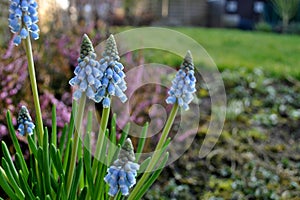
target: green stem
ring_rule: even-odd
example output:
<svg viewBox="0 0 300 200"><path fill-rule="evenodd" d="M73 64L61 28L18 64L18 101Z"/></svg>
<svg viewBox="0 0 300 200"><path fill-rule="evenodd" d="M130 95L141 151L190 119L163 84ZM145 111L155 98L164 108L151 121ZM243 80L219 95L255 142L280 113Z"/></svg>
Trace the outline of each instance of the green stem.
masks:
<svg viewBox="0 0 300 200"><path fill-rule="evenodd" d="M163 146L166 141L167 138L174 121L179 107L177 103L175 103L172 109L165 126L162 132L161 137L156 147L152 157L146 169L144 174L142 176L128 198L128 200L133 200L139 191L145 183L151 174L151 173L155 166L158 160L160 159L161 151L163 151Z"/></svg>
<svg viewBox="0 0 300 200"><path fill-rule="evenodd" d="M71 156L70 166L68 174L67 183L66 188L67 186L67 196L69 196L71 187L72 185L76 163L78 149L79 137L80 139L81 124L83 116L86 99L86 97L85 93L82 93L82 97L80 99L79 108L78 106L78 111L76 114L75 121L74 140L72 149Z"/></svg>
<svg viewBox="0 0 300 200"><path fill-rule="evenodd" d="M92 168L93 180L95 181L97 173L97 171L96 173L98 162L96 161L100 160L101 155L101 151L103 147L104 138L105 136L105 132L107 128L107 124L109 119L110 110L110 106L109 108L103 108L102 115L100 123L100 127L98 135L98 138L96 146L96 150L94 156L93 164Z"/></svg>
<svg viewBox="0 0 300 200"><path fill-rule="evenodd" d="M43 124L41 111L40 107L38 91L36 78L35 71L34 62L33 57L31 43L29 35L26 39L25 46L28 63L29 76L30 78L31 86L33 95L33 99L36 113L36 122L38 131L38 141L40 145L42 145L44 132L43 128Z"/></svg>

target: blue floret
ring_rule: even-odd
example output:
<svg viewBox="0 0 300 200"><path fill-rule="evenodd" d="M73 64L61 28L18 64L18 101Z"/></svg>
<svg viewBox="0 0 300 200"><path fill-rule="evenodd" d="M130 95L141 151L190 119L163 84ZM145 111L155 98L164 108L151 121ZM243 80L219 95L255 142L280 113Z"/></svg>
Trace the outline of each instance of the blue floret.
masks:
<svg viewBox="0 0 300 200"><path fill-rule="evenodd" d="M193 94L194 94L196 90L195 86L196 82L196 79L194 75L194 68L190 52L188 51L183 63L182 62L181 68L177 73L172 83L171 89L168 92L169 95L165 102L168 104L174 104L177 102L179 106L183 108L184 110L188 110L189 109L189 105L193 99Z"/></svg>
<svg viewBox="0 0 300 200"><path fill-rule="evenodd" d="M9 22L9 26L11 30L11 32L16 34L16 36L14 40L13 41L16 46L17 46L21 43L21 39L25 39L30 35L36 41L39 37L39 28L37 24L38 20L37 11L37 4L35 0L11 0L9 11L10 12L8 20Z"/></svg>

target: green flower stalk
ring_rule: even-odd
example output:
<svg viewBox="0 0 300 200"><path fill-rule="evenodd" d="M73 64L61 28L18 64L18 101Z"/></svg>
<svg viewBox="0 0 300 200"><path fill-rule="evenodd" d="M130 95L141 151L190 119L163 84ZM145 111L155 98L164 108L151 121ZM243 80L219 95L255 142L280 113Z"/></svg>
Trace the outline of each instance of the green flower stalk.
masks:
<svg viewBox="0 0 300 200"><path fill-rule="evenodd" d="M75 119L75 127L73 145L71 155L70 166L68 175L66 188L67 192L67 195L69 195L73 180L76 163L78 149L81 126L83 117L86 98L87 97L95 101L94 95L97 88L95 84L96 80L100 76L97 70L97 61L95 61L96 55L92 44L90 40L86 34L83 37L80 50L80 58L78 59L79 63L74 72L76 76L70 80L70 85L75 87L75 91L73 95L73 100L79 100L79 104Z"/></svg>
<svg viewBox="0 0 300 200"><path fill-rule="evenodd" d="M33 99L36 112L36 121L38 132L37 130L38 140L41 145L42 144L44 133L43 123L42 119L42 115L40 106L38 89L37 84L35 70L33 58L32 49L30 39L31 38L27 37L25 42L27 58L28 62L28 66L29 74L31 85L33 95Z"/></svg>
<svg viewBox="0 0 300 200"><path fill-rule="evenodd" d="M95 157L93 164L92 168L94 176L94 181L97 174L96 172L97 168L97 163L95 160L99 160L101 156L101 151L103 144L104 139L110 112L111 96L117 96L123 103L128 99L124 93L127 88L126 83L124 79L126 74L123 72L124 66L119 62L120 58L118 54L117 46L113 35L111 35L107 40L105 49L103 53L103 58L99 60L100 65L99 69L103 74L101 81L101 86L98 91L96 95L96 99L100 102L102 102L103 108L101 120L100 125L99 134L96 146Z"/></svg>
<svg viewBox="0 0 300 200"><path fill-rule="evenodd" d="M164 148L163 147L166 141L172 125L178 112L178 108L181 107L185 110L189 109L188 105L192 99L192 95L195 91L195 84L196 80L194 76L194 67L192 59L191 53L192 52L188 51L181 65L180 69L175 78L172 82L173 84L169 92L169 96L166 101L170 104L173 104L173 107L161 135L161 137L156 147L153 155L143 175L128 198L128 200L134 200L143 186L146 182L150 176L156 165L159 160ZM184 100L186 95L188 98Z"/></svg>
<svg viewBox="0 0 300 200"><path fill-rule="evenodd" d="M25 49L27 57L28 63L28 68L34 103L36 114L37 131L39 144L42 144L44 132L43 125L42 116L40 107L38 90L35 71L34 63L31 44L30 36L36 40L39 38L39 28L36 23L38 22L37 9L38 6L36 0L11 0L9 11L10 12L9 19L9 25L11 32L17 34L13 41L15 45L19 45L24 38L25 42Z"/></svg>

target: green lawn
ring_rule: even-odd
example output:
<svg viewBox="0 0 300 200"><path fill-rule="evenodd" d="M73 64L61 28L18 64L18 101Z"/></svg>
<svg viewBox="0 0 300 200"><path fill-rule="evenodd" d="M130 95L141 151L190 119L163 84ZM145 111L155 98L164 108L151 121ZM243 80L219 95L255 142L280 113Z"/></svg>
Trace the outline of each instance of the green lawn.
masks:
<svg viewBox="0 0 300 200"><path fill-rule="evenodd" d="M250 69L258 66L274 75L291 75L300 78L300 36L294 35L283 35L271 33L252 32L248 32L236 30L222 29L189 28L173 28L193 38L203 46L214 60L219 68L220 69L229 68L246 67Z"/></svg>
<svg viewBox="0 0 300 200"><path fill-rule="evenodd" d="M290 75L299 79L300 79L300 36L294 35L286 35L271 33L267 33L251 31L244 31L229 29L215 29L184 27L171 28L170 29L181 32L192 38L202 45L215 62L220 70L228 68L237 68L244 67L251 69L259 67L270 73L271 75L280 76ZM145 58L148 62L160 60L160 63L167 64L171 66L177 65L181 62L181 58L172 54L159 52L151 50L144 50ZM116 28L115 31L119 32L123 30L128 30L128 26L127 28Z"/></svg>

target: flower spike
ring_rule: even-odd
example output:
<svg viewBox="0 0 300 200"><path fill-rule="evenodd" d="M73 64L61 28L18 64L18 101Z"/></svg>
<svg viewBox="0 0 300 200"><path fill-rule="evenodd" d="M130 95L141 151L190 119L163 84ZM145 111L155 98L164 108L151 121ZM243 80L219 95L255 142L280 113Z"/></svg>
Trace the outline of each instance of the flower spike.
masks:
<svg viewBox="0 0 300 200"><path fill-rule="evenodd" d="M119 62L120 58L118 54L117 46L114 38L112 34L107 40L105 49L103 53L103 58L99 60L100 66L100 70L104 75L101 81L102 86L100 90L99 89L96 95L96 98L99 103L101 100L104 108L108 108L110 105L110 100L109 96L117 96L123 103L127 101L127 97L124 92L127 88L126 83L124 79L125 77L125 73L123 72L124 66Z"/></svg>
<svg viewBox="0 0 300 200"><path fill-rule="evenodd" d="M31 117L27 108L25 107L27 106L22 106L17 119L18 126L18 130L21 135L27 135L25 134L32 135L33 133L33 131L35 127L34 123L32 121Z"/></svg>
<svg viewBox="0 0 300 200"><path fill-rule="evenodd" d="M121 193L126 196L129 195L129 189L135 185L136 181L135 177L137 176L137 170L139 169L139 165L138 164L133 162L135 159L135 157L131 140L129 138L125 141L124 145L121 150L117 160L109 167L107 171L109 173L105 176L104 181L110 186L109 193L107 193L111 196L115 196L117 193L120 188Z"/></svg>
<svg viewBox="0 0 300 200"><path fill-rule="evenodd" d="M12 33L16 33L16 36L13 41L16 46L20 44L22 39L26 39L29 35L36 41L39 37L39 28L36 23L38 22L37 9L38 6L36 1L34 0L10 0L11 4L10 5L8 22L9 20L9 26Z"/></svg>
<svg viewBox="0 0 300 200"><path fill-rule="evenodd" d="M188 110L190 102L193 100L193 92L194 94L196 90L195 87L196 79L194 75L194 68L192 56L190 51L188 51L181 66L179 71L177 73L175 78L172 82L172 86L168 93L169 97L165 100L169 104L173 104L177 102L179 106L183 108L184 110Z"/></svg>
<svg viewBox="0 0 300 200"><path fill-rule="evenodd" d="M80 53L80 57L78 60L78 67L77 65L74 71L75 77L72 78L69 82L70 85L76 87L73 97L76 100L80 99L83 93L85 93L88 98L93 100L96 102L95 96L99 89L100 89L101 83L100 81L103 76L103 74L99 69L99 64L96 60L96 54L95 54L93 46L90 40L86 34L83 37L81 45Z"/></svg>

